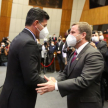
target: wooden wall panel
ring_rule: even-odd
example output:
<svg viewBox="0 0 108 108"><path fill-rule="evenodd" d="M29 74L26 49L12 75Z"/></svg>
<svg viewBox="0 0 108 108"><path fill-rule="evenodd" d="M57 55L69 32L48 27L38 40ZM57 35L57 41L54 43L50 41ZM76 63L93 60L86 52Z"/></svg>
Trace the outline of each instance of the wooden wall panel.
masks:
<svg viewBox="0 0 108 108"><path fill-rule="evenodd" d="M61 36L64 37L64 35L67 29L68 30L70 28L71 16L72 10L73 0L63 0L62 7L62 16L61 20L60 33Z"/></svg>
<svg viewBox="0 0 108 108"><path fill-rule="evenodd" d="M6 24L6 17L1 17L0 20L0 32L5 32Z"/></svg>
<svg viewBox="0 0 108 108"><path fill-rule="evenodd" d="M89 23L91 25L95 25L108 24L108 6L100 7L92 9L89 9L89 0L86 0L83 10L80 20L80 21L84 21Z"/></svg>
<svg viewBox="0 0 108 108"><path fill-rule="evenodd" d="M87 0L85 1L85 5L83 9L84 10L89 10L89 0Z"/></svg>
<svg viewBox="0 0 108 108"><path fill-rule="evenodd" d="M3 37L7 37L9 34L10 20L11 15L12 5L13 0L2 0L1 9L0 23L0 41L1 41Z"/></svg>
<svg viewBox="0 0 108 108"><path fill-rule="evenodd" d="M2 40L4 36L5 32L1 32L0 30L0 40Z"/></svg>
<svg viewBox="0 0 108 108"><path fill-rule="evenodd" d="M34 7L38 7L42 9L44 8L41 6L32 6Z"/></svg>

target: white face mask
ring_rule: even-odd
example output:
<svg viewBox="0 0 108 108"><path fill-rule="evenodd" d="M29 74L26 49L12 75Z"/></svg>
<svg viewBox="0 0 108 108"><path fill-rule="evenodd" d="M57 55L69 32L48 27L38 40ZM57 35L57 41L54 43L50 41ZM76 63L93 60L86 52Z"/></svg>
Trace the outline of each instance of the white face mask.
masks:
<svg viewBox="0 0 108 108"><path fill-rule="evenodd" d="M43 28L41 31L37 28L37 29L40 33L39 34L39 39L43 39L46 38L46 37L49 33L48 29L46 28L48 27L44 27L39 23Z"/></svg>
<svg viewBox="0 0 108 108"><path fill-rule="evenodd" d="M94 42L94 39L95 37L90 38L92 39L92 42Z"/></svg>
<svg viewBox="0 0 108 108"><path fill-rule="evenodd" d="M51 45L54 46L53 42Z"/></svg>
<svg viewBox="0 0 108 108"><path fill-rule="evenodd" d="M80 35L77 35L76 37L74 36L70 34L69 34L67 38L66 37L67 44L68 46L72 46L73 47L79 42L82 40L81 38L77 43L77 39L75 38L78 36Z"/></svg>
<svg viewBox="0 0 108 108"><path fill-rule="evenodd" d="M104 40L104 36L102 34L100 37L101 42L102 41Z"/></svg>
<svg viewBox="0 0 108 108"><path fill-rule="evenodd" d="M94 40L94 42L99 42L98 36L97 38L95 35Z"/></svg>

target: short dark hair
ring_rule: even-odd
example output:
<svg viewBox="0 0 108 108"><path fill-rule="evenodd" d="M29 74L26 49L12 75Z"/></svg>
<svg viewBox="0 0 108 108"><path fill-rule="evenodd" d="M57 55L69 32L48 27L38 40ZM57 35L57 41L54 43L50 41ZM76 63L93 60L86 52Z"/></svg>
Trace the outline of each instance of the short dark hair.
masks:
<svg viewBox="0 0 108 108"><path fill-rule="evenodd" d="M90 25L86 22L79 22L75 23L71 26L78 25L79 32L81 33L86 32L86 36L85 39L90 42L92 33L92 29Z"/></svg>
<svg viewBox="0 0 108 108"><path fill-rule="evenodd" d="M68 29L68 34L70 34L71 29Z"/></svg>
<svg viewBox="0 0 108 108"><path fill-rule="evenodd" d="M95 31L92 31L92 34L95 34Z"/></svg>
<svg viewBox="0 0 108 108"><path fill-rule="evenodd" d="M59 35L58 38L62 38L63 37Z"/></svg>
<svg viewBox="0 0 108 108"><path fill-rule="evenodd" d="M49 19L49 15L43 10L37 7L36 8L32 8L28 11L26 19L25 26L31 26L32 24L35 20L39 20L40 24L44 19L48 20Z"/></svg>

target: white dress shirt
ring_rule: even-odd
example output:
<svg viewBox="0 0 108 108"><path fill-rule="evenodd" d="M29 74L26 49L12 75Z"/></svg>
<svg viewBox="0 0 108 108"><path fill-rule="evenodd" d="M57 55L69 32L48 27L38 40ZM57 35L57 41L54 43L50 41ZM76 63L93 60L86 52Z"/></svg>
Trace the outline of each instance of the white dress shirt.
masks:
<svg viewBox="0 0 108 108"><path fill-rule="evenodd" d="M89 42L86 42L86 43L82 45L77 49L76 48L77 53L77 57L78 55ZM59 91L58 90L58 86L56 81L55 86L55 90Z"/></svg>
<svg viewBox="0 0 108 108"><path fill-rule="evenodd" d="M64 53L63 50L65 46L65 43L62 48L62 54L63 58L66 58L67 57L67 53Z"/></svg>
<svg viewBox="0 0 108 108"><path fill-rule="evenodd" d="M44 45L42 45L41 57L44 58L45 56L46 50Z"/></svg>

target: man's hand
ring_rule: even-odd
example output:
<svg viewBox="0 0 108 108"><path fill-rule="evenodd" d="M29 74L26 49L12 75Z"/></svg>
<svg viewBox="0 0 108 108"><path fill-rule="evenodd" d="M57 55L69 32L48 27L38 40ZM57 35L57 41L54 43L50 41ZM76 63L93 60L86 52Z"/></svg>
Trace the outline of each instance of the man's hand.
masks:
<svg viewBox="0 0 108 108"><path fill-rule="evenodd" d="M36 85L41 88L37 88L36 87L37 93L41 93L39 94L42 95L47 92L51 92L51 91L55 90L55 82L56 82L55 78L52 77L48 78L45 76L43 77L49 82L45 83Z"/></svg>
<svg viewBox="0 0 108 108"><path fill-rule="evenodd" d="M54 77L50 77L48 78L54 82L56 82L56 79Z"/></svg>
<svg viewBox="0 0 108 108"><path fill-rule="evenodd" d="M56 52L59 54L61 54L61 51Z"/></svg>
<svg viewBox="0 0 108 108"><path fill-rule="evenodd" d="M90 44L95 48L97 49L96 45L94 44L96 43L91 42Z"/></svg>

